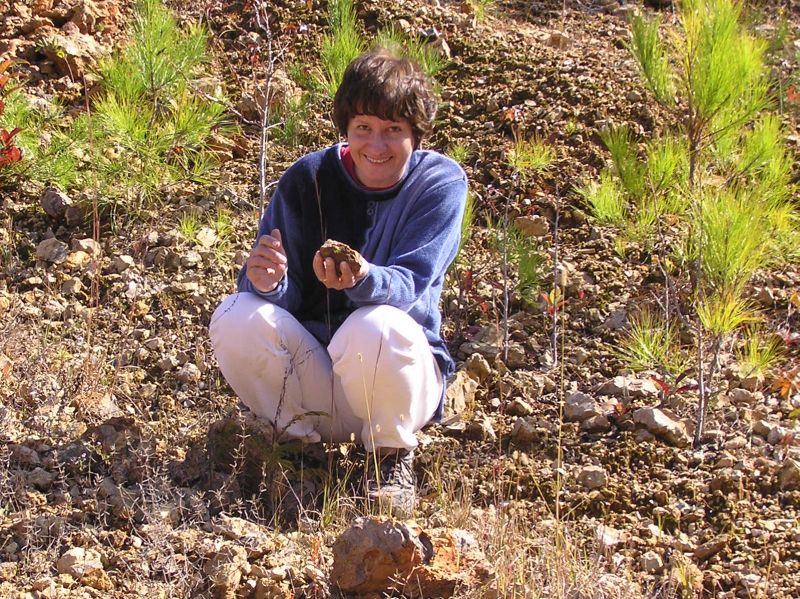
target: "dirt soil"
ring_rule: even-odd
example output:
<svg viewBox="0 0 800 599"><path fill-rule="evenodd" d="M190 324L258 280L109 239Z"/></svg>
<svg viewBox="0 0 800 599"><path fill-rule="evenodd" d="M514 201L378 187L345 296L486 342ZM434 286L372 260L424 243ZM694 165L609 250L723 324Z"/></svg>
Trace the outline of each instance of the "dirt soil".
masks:
<svg viewBox="0 0 800 599"><path fill-rule="evenodd" d="M606 125L627 123L643 140L668 123L643 86L627 49L627 14L640 8L615 2L498 2L483 21L465 4L446 1L359 1L358 18L368 33L392 22L446 41L452 59L439 77L442 101L435 134L427 146L444 152L461 143L470 150L465 166L477 204L475 229L443 296L446 338L462 372L480 380L443 422L424 429L416 465L421 497L417 520L427 525L479 527L488 512L511 512L536 534L563 520L579 544L608 570L634 580L644 597L800 597L800 427L790 414L800 406L800 393L780 394L771 375L755 379L740 375L730 354L724 355L722 391L712 404L702 445L690 446L696 393L667 396L646 374L633 375L615 353L629 314L663 296L664 278L652 256L634 246L622 258L614 249L613 232L593 224L575 187L596 177L608 158L597 132ZM0 597L336 596L326 583L332 540L346 519L365 511L356 497L364 456L356 447L310 447L273 443L269 428L240 417L236 398L218 372L206 331L212 312L229 292L255 233L258 208L258 127L240 120L242 135L213 185L172 190L159 205L102 216L98 229L49 217L40 206L41 189L24 183L0 196L0 442ZM75 13L76 1L0 2L0 55L26 58L19 67L30 93L81 108L86 90L36 44L42 27L63 28ZM183 20L203 20L212 34L215 59L208 76L223 85L234 106L264 80L263 37L250 2L176 2L170 3ZM549 306L512 295L509 307L509 352L503 353L502 261L493 239L507 202L511 217L528 216L566 294L556 337L561 359L553 360ZM274 43L285 48L284 64L316 65L318 44L326 26L323 3L280 0L269 8ZM760 273L752 291L772 328L796 333L800 320L789 300L800 284L797 268ZM297 156L337 140L324 103L300 125L297 145L271 144L266 179L273 182ZM515 132L544 138L557 153L553 169L531 181L521 182L505 160ZM180 220L188 212L209 223L220 208L232 211L234 231L223 245L211 234L188 241L180 232ZM120 45L131 5L96 2L109 9L105 28L89 35L104 49ZM789 50L774 55L776 82L788 89L795 65L796 6L785 3ZM40 258L41 242L55 238L68 245L68 259L55 263ZM759 14L764 35L778 31L777 5L764 5ZM795 109L783 112L790 152L800 140ZM798 346L788 345L781 373L798 364ZM466 503L465 520L449 519L456 496ZM606 597L598 587L572 597ZM322 489L343 492L334 506Z"/></svg>

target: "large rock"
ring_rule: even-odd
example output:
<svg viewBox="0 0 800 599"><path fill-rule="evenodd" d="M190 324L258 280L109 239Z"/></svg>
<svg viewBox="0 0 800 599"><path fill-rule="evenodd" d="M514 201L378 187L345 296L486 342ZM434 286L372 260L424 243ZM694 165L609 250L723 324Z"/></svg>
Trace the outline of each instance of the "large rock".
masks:
<svg viewBox="0 0 800 599"><path fill-rule="evenodd" d="M625 397L635 399L646 399L659 397L659 388L650 378L640 379L633 377L617 376L598 387L596 391L601 395L608 395L616 397Z"/></svg>
<svg viewBox="0 0 800 599"><path fill-rule="evenodd" d="M113 26L116 17L118 13L117 1L110 2L86 0L81 0L74 8L71 22L75 24L81 33L93 33L99 30L106 32Z"/></svg>
<svg viewBox="0 0 800 599"><path fill-rule="evenodd" d="M78 81L95 63L97 58L107 53L95 40L92 36L79 33L72 35L65 35L58 33L52 34L44 38L40 46L43 54L54 63L59 74L63 76L68 76L72 79Z"/></svg>
<svg viewBox="0 0 800 599"><path fill-rule="evenodd" d="M547 236L550 232L550 225L547 219L538 215L526 216L520 216L515 219L515 224L524 236L528 237L539 238Z"/></svg>
<svg viewBox="0 0 800 599"><path fill-rule="evenodd" d="M236 108L246 119L257 121L261 118L267 96L269 97L269 106L272 114L283 112L286 106L299 102L302 96L302 89L281 69L274 69L268 91L265 85L244 92Z"/></svg>
<svg viewBox="0 0 800 599"><path fill-rule="evenodd" d="M64 217L66 210L73 202L71 198L55 187L46 187L40 197L40 204L47 215L53 218L60 218Z"/></svg>
<svg viewBox="0 0 800 599"><path fill-rule="evenodd" d="M59 264L65 261L67 257L68 248L67 244L55 238L50 238L39 243L36 249L35 254L36 259L55 264Z"/></svg>
<svg viewBox="0 0 800 599"><path fill-rule="evenodd" d="M204 566L203 571L210 579L214 596L220 599L235 599L243 574L249 573L250 568L247 558L247 552L243 547L230 543L226 543L220 549Z"/></svg>
<svg viewBox="0 0 800 599"><path fill-rule="evenodd" d="M360 518L333 543L334 558L331 583L345 593L374 593L395 592L411 597L451 597L458 587L474 587L488 582L492 570L474 539L465 531L453 529L439 529L425 531L412 521L404 522L383 518Z"/></svg>
<svg viewBox="0 0 800 599"><path fill-rule="evenodd" d="M98 551L90 548L74 547L66 551L59 559L56 564L57 571L61 574L68 574L77 579L96 570L103 570L103 565L101 555Z"/></svg>
<svg viewBox="0 0 800 599"><path fill-rule="evenodd" d="M452 381L448 383L446 392L445 403L445 419L462 413L470 405L474 403L475 395L479 384L477 380L471 376L469 372L462 370L456 373Z"/></svg>
<svg viewBox="0 0 800 599"><path fill-rule="evenodd" d="M633 414L633 418L635 422L645 427L650 433L659 438L674 446L683 447L689 446L692 440L686 428L685 424L673 418L663 411L657 408L647 407L636 410Z"/></svg>
<svg viewBox="0 0 800 599"><path fill-rule="evenodd" d="M606 486L608 479L606 472L602 467L594 465L588 465L581 468L577 475L577 482L590 491L602 488Z"/></svg>
<svg viewBox="0 0 800 599"><path fill-rule="evenodd" d="M576 421L581 422L595 416L602 415L602 411L593 397L581 392L576 392L571 394L565 399L564 408L564 417L569 421Z"/></svg>
<svg viewBox="0 0 800 599"><path fill-rule="evenodd" d="M778 473L779 483L781 490L800 490L800 461L789 458L785 460Z"/></svg>

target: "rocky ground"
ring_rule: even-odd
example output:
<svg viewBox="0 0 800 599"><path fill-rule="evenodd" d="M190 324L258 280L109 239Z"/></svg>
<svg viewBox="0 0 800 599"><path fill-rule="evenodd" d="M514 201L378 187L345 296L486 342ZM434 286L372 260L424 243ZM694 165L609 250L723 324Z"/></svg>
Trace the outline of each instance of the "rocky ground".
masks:
<svg viewBox="0 0 800 599"><path fill-rule="evenodd" d="M796 387L783 394L772 386L775 377L742 377L726 355L722 391L712 405L702 446L692 448L694 394L665 395L647 374L633 375L614 352L630 313L660 294L663 278L645 252L614 253L612 232L593 225L573 187L595 176L607 157L596 132L606 123L627 123L646 138L664 120L641 85L625 45L631 4L500 2L483 21L465 4L365 0L357 5L366 32L391 22L445 42L452 60L441 75L441 120L430 146L443 151L462 143L471 150L465 165L477 203L477 223L444 299L446 336L460 364L444 423L423 430L417 469L422 497L415 520L438 540L465 528L483 552L483 565L463 574L457 596L590 597L797 597L800 590L800 434L793 413L800 405ZM339 595L347 568L332 569L334 541L354 518L370 510L356 495L364 456L354 447L303 448L271 442L271 432L238 415L235 398L217 371L205 331L211 314L232 283L255 231L258 197L258 128L241 120L242 131L214 185L173 191L156 206L101 217L99 232L80 218L80 198L66 198L25 182L1 193L0 266L0 597L270 597ZM81 107L85 90L78 72L90 75L94 57L121 43L130 5L108 1L39 0L19 3L0 0L0 57L17 57L31 94ZM215 61L208 76L224 85L234 107L246 119L264 76L264 63L254 58L265 43L250 2L176 2L170 3L183 19L203 19L213 34ZM509 307L509 352L503 352L502 264L489 223L498 223L506 201L553 260L566 297L557 328L559 358L554 365L547 308L514 296ZM287 50L283 62L313 65L325 21L322 4L284 0L271 5L274 42ZM800 281L796 267L759 275L752 292L773 327L795 336L800 325L790 300ZM271 144L266 177L272 182L298 155L336 139L323 102L301 122L297 145ZM515 131L542 136L557 152L553 170L525 185L514 175L505 157ZM208 226L190 242L180 233L180 217L190 212L209 224L219 208L232 210L234 230L224 241ZM775 54L776 79L789 85L794 50ZM777 30L776 6L763 6L760 28L768 36ZM789 148L797 150L796 114L786 110ZM780 372L789 373L798 360L797 346L789 345ZM798 16L787 4L790 50ZM286 96L298 92L276 75L275 84Z"/></svg>

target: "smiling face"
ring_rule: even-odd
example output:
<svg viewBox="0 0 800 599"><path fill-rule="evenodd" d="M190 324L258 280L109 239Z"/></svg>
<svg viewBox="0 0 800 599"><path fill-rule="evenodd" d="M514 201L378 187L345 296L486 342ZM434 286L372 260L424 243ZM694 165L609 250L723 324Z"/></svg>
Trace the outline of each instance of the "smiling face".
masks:
<svg viewBox="0 0 800 599"><path fill-rule="evenodd" d="M350 119L346 136L354 163L357 178L365 187L380 188L391 187L403 177L414 148L414 136L410 123L404 119L396 121L382 119L376 116L366 115L355 115Z"/></svg>

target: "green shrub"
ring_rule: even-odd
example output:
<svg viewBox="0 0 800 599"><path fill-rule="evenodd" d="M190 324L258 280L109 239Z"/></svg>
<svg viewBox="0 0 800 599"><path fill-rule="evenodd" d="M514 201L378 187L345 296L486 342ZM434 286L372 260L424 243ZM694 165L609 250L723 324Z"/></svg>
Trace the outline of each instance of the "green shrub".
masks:
<svg viewBox="0 0 800 599"><path fill-rule="evenodd" d="M680 368L676 363L675 357L679 354L677 330L652 310L645 308L631 317L628 329L621 341L618 353L627 366L636 371L664 369L670 372L674 372Z"/></svg>
<svg viewBox="0 0 800 599"><path fill-rule="evenodd" d="M357 29L356 13L353 0L329 0L328 16L329 33L324 36L320 53L322 68L321 84L330 97L334 96L342 80L345 71L350 62L362 53L365 48L365 43Z"/></svg>
<svg viewBox="0 0 800 599"><path fill-rule="evenodd" d="M434 79L447 65L447 61L445 57L429 44L415 37L409 36L400 29L392 25L387 28L381 29L375 39L375 45L389 49L397 55L407 57L419 65L429 78Z"/></svg>
<svg viewBox="0 0 800 599"><path fill-rule="evenodd" d="M784 349L782 339L776 335L768 335L756 330L746 332L743 338L736 348L735 353L740 372L745 377L754 376L762 376L778 364L784 355Z"/></svg>
<svg viewBox="0 0 800 599"><path fill-rule="evenodd" d="M577 191L589 205L592 214L598 223L602 225L608 225L621 226L626 222L628 211L627 203L622 190L617 181L607 170L602 170L599 181L591 181L586 185L577 189Z"/></svg>
<svg viewBox="0 0 800 599"><path fill-rule="evenodd" d="M516 132L514 138L514 145L506 152L506 158L509 165L524 183L538 173L547 172L551 167L555 159L555 152L553 148L537 137L525 138L523 134Z"/></svg>

